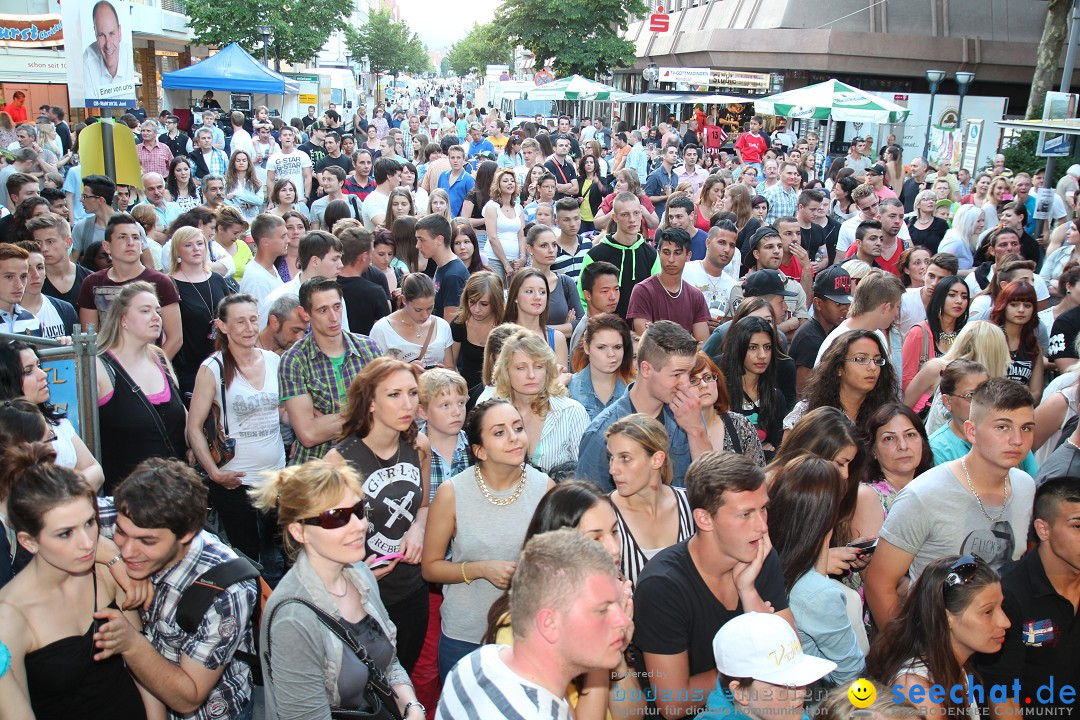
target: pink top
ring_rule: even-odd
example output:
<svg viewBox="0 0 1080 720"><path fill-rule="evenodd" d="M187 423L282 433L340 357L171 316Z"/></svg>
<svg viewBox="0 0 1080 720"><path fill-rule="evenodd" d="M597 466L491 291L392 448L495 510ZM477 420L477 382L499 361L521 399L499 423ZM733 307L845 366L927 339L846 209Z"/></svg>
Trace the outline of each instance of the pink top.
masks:
<svg viewBox="0 0 1080 720"><path fill-rule="evenodd" d="M936 357L936 349L934 340L931 336L927 320L914 325L904 340L902 352L902 389L906 390L912 380L921 368L921 359L924 337L927 341L927 361ZM932 397L927 394L920 398L914 409L917 413Z"/></svg>
<svg viewBox="0 0 1080 720"><path fill-rule="evenodd" d="M165 382L164 387L160 392L146 396L150 403L154 405L165 404L169 402L171 398L171 392L170 385L164 369L160 364L156 364ZM106 394L98 399L98 406L101 407L108 403L115 390L111 390Z"/></svg>

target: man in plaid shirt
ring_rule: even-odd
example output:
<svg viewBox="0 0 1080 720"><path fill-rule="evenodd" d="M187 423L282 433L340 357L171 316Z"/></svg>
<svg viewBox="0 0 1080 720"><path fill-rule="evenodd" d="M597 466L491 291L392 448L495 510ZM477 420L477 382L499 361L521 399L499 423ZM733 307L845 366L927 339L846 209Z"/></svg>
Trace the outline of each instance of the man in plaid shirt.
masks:
<svg viewBox="0 0 1080 720"><path fill-rule="evenodd" d="M768 211L765 224L772 224L777 218L795 216L798 206L798 193L797 186L800 179L797 165L789 160L780 164L779 173L780 182L765 190L763 195L768 202Z"/></svg>
<svg viewBox="0 0 1080 720"><path fill-rule="evenodd" d="M343 304L341 289L337 282L323 277L314 277L304 282L299 289L300 319L311 324L311 332L283 354L279 368L280 394L297 437L296 451L292 459L293 465L324 457L342 430L341 410L349 387L353 380L367 364L383 353L377 343L366 336L345 332L342 325Z"/></svg>
<svg viewBox="0 0 1080 720"><path fill-rule="evenodd" d="M196 137L197 147L190 157L196 169L196 178L201 179L207 175L225 175L228 164L228 158L223 151L213 147L212 143L213 139L212 131L208 128L203 127L198 130Z"/></svg>
<svg viewBox="0 0 1080 720"><path fill-rule="evenodd" d="M102 513L102 534L111 536L121 552L113 562L122 560L131 580L151 580L154 592L149 608L142 611L144 631L140 633L117 608L95 612L97 661L119 654L138 682L167 705L172 720L252 719L253 710L251 673L248 665L232 658L237 651L254 652L252 614L258 594L255 580L242 581L224 588L193 634L185 632L176 622L177 606L185 591L205 572L238 556L215 536L202 529L206 519L207 489L192 468L176 460L152 459L140 464L114 492L115 513Z"/></svg>

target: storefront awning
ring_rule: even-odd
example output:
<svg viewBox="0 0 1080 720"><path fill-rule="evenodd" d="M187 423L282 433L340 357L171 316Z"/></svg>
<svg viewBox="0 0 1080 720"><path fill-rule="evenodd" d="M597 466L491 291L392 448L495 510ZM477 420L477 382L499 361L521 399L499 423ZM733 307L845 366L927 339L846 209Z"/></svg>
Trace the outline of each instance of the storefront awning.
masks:
<svg viewBox="0 0 1080 720"><path fill-rule="evenodd" d="M648 92L630 96L620 101L627 103L683 104L723 105L732 104L752 103L754 99L720 94L690 93L674 93Z"/></svg>

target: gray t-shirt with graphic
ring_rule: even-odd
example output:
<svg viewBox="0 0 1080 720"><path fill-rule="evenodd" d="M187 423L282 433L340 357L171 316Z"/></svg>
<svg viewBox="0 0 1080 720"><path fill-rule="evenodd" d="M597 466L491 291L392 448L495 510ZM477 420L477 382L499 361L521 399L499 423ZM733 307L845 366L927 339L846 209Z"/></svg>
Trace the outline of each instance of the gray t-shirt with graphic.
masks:
<svg viewBox="0 0 1080 720"><path fill-rule="evenodd" d="M974 552L998 571L1009 561L1019 559L1026 548L1026 539L1031 516L1035 486L1032 477L1019 469L1011 469L1007 509L996 522L991 523L980 509L964 478L955 476L947 464L932 468L916 478L899 493L878 535L898 548L915 556L908 574L914 581L931 561L949 555L962 555ZM986 512L992 519L1001 513L1001 506L984 505Z"/></svg>

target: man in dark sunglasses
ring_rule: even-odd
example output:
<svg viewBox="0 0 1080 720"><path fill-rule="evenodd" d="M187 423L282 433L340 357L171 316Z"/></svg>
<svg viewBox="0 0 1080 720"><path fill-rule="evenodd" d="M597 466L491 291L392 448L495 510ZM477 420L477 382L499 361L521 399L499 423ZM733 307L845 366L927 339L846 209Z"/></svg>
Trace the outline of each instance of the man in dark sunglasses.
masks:
<svg viewBox="0 0 1080 720"><path fill-rule="evenodd" d="M1066 716L1072 712L1074 700L1060 693L1061 688L1076 688L1080 683L1080 626L1075 609L1080 601L1080 479L1074 474L1051 478L1037 488L1034 505L1034 530L1039 542L1038 547L1002 573L1003 608L1011 623L1000 653L975 659L984 685L1003 684L1011 688L1019 680L1020 696L1001 703L991 702L992 715L1018 717L1025 713Z"/></svg>
<svg viewBox="0 0 1080 720"><path fill-rule="evenodd" d="M1031 476L1018 468L1030 450L1034 431L1033 397L1026 387L1006 378L993 378L979 385L972 396L969 419L963 424L966 438L972 447L964 456L932 468L909 483L897 497L880 532L876 553L864 573L867 602L879 627L894 618L899 608L898 583L907 575L913 582L930 562L945 555L976 553L998 572L1010 561L1019 559L1025 549L1035 489Z"/></svg>
<svg viewBox="0 0 1080 720"><path fill-rule="evenodd" d="M255 580L242 580L225 586L205 614L194 634L183 629L177 619L181 597L205 572L237 558L236 554L215 536L204 530L208 494L205 485L188 465L175 460L151 459L141 464L115 489L115 516L101 515L102 534L112 534L120 552L108 565L123 561L129 579L151 581L155 594L143 613L144 629L142 634L115 608L95 612L97 661L120 654L136 679L177 715L205 720L223 717L251 720L253 711L251 670L245 662L232 662L236 652L254 652L252 613L259 596Z"/></svg>

